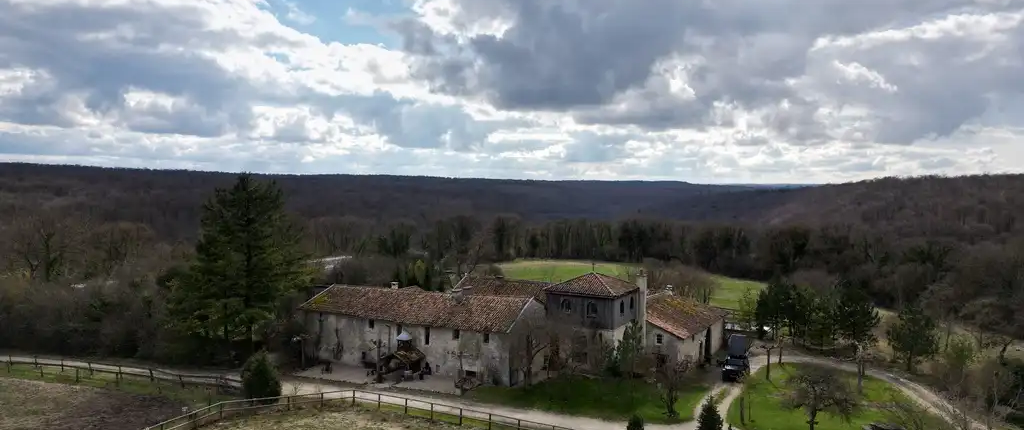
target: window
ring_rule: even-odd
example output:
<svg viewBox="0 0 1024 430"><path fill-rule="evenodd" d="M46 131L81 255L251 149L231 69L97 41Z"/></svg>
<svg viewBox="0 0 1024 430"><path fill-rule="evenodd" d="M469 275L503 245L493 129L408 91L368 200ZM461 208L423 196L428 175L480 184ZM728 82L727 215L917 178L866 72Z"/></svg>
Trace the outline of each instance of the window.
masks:
<svg viewBox="0 0 1024 430"><path fill-rule="evenodd" d="M460 330L456 329L452 330L452 338L453 340L457 340L460 339Z"/></svg>
<svg viewBox="0 0 1024 430"><path fill-rule="evenodd" d="M663 335L661 334L656 334L655 340L655 344L658 345L662 345L663 343Z"/></svg>
<svg viewBox="0 0 1024 430"><path fill-rule="evenodd" d="M560 302L560 309L565 313L571 313L572 308L571 301L567 299L562 299Z"/></svg>
<svg viewBox="0 0 1024 430"><path fill-rule="evenodd" d="M488 342L489 344L489 333L483 333L483 343L487 344Z"/></svg>
<svg viewBox="0 0 1024 430"><path fill-rule="evenodd" d="M368 321L368 328L370 329L374 329L375 327L375 321L371 319L369 320Z"/></svg>
<svg viewBox="0 0 1024 430"><path fill-rule="evenodd" d="M591 301L587 303L586 308L586 315L589 319L590 318L596 317L598 312L597 307L595 303Z"/></svg>
<svg viewBox="0 0 1024 430"><path fill-rule="evenodd" d="M424 344L429 346L430 342L430 327L424 327Z"/></svg>
<svg viewBox="0 0 1024 430"><path fill-rule="evenodd" d="M397 325L396 336L400 335L403 331L403 326L401 325Z"/></svg>
<svg viewBox="0 0 1024 430"><path fill-rule="evenodd" d="M634 309L635 305L634 301L634 297L630 297L630 304L629 306L631 310Z"/></svg>
<svg viewBox="0 0 1024 430"><path fill-rule="evenodd" d="M620 314L624 314L625 308L625 303L624 301L620 301Z"/></svg>

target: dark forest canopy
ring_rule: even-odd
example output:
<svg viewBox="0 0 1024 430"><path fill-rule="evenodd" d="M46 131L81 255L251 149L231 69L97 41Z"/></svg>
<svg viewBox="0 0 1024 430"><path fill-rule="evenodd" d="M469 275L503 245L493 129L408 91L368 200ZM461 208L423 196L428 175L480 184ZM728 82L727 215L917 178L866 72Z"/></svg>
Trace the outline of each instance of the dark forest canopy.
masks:
<svg viewBox="0 0 1024 430"><path fill-rule="evenodd" d="M885 178L844 184L782 189L723 185L704 185L681 182L611 181L551 181L468 179L375 175L255 175L259 179L274 179L286 193L288 208L304 219L351 216L378 224L400 219L422 225L453 215L469 214L482 218L511 213L530 223L562 219L617 220L636 217L758 225L812 225L851 224L904 237L950 238L959 242L1003 241L1019 228L1018 220L1024 217L1024 175L991 175L952 177ZM9 163L0 164L0 217L10 219L16 212L45 207L69 209L102 222L122 221L146 224L163 240L195 240L201 203L210 196L214 187L230 185L235 174L176 170L152 170Z"/></svg>

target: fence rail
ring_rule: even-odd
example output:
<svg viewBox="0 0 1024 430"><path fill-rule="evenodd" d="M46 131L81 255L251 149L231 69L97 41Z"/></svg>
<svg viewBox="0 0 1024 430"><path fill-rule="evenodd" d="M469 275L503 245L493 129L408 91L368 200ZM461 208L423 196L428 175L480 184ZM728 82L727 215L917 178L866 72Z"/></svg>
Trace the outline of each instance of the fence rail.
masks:
<svg viewBox="0 0 1024 430"><path fill-rule="evenodd" d="M275 397L260 399L224 401L171 419L147 428L144 430L173 430L196 429L222 419L242 415L250 415L261 411L276 410L290 410L311 406L320 407L345 405L358 406L371 409L384 410L446 423L491 430L574 430L570 428L547 424L455 406L360 390L342 390L326 392Z"/></svg>
<svg viewBox="0 0 1024 430"><path fill-rule="evenodd" d="M357 390L334 391L257 399L223 401L198 409L149 427L144 430L174 430L195 429L222 419L242 415L250 415L261 411L286 410L314 406L318 407L347 405L387 411L463 426L492 430L574 430L570 428L553 425L446 404L426 401L393 395ZM60 375L70 378L69 370L74 370L75 382L99 374L113 375L113 384L119 385L128 377L153 383L167 382L184 387L194 385L214 387L223 392L237 392L241 386L241 380L233 375L202 373L180 373L154 368L134 365L67 359L30 358L0 355L9 374L15 365L31 365L43 378L47 368L60 368Z"/></svg>
<svg viewBox="0 0 1024 430"><path fill-rule="evenodd" d="M60 374L70 377L65 371L74 370L75 382L79 382L84 376L92 377L98 374L112 375L114 385L120 385L126 376L155 382L169 382L183 387L196 385L214 387L223 392L235 392L239 390L242 382L239 378L227 375L178 373L160 369L130 365L66 359L53 359L34 357L30 359L8 355L0 358L4 363L8 374L12 373L14 365L32 365L39 373L40 377L45 377L45 368L60 368Z"/></svg>

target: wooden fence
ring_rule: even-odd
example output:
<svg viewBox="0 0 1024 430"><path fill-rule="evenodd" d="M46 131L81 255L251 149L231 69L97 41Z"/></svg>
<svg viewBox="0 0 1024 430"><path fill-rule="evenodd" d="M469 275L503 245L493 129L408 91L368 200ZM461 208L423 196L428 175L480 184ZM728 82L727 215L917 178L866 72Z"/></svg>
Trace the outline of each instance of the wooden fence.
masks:
<svg viewBox="0 0 1024 430"><path fill-rule="evenodd" d="M259 399L226 401L193 411L150 427L144 430L173 430L196 429L222 419L233 417L250 415L263 411L293 410L305 407L350 406L360 406L364 408L388 411L426 419L433 421L491 430L573 430L569 428L546 424L455 406L359 390L342 390L336 391L265 398Z"/></svg>
<svg viewBox="0 0 1024 430"><path fill-rule="evenodd" d="M119 387L127 378L146 381L153 383L167 383L176 385L182 388L189 386L204 386L216 388L219 393L237 393L241 386L241 380L233 376L216 374L188 373L178 373L155 368L139 367L135 365L96 362L81 360L14 357L15 356L0 357L4 362L4 366L7 374L12 374L16 365L30 365L35 372L42 378L49 374L59 376L70 381L73 376L75 384L87 378L95 378L99 375L108 375L109 383Z"/></svg>
<svg viewBox="0 0 1024 430"><path fill-rule="evenodd" d="M209 406L195 410L147 428L146 430L172 430L195 429L221 419L242 415L249 415L262 411L287 410L305 407L318 407L348 405L399 413L431 420L470 427L493 430L529 429L534 430L573 430L568 428L444 404L358 390L343 390L320 393L302 394L261 399L224 401L216 403L208 401ZM58 375L70 382L72 377L76 383L87 378L94 378L98 375L106 375L110 384L120 386L127 378L152 383L168 383L184 388L190 385L215 387L219 392L239 392L242 380L230 375L207 373L178 373L160 369L124 364L95 362L83 360L14 357L0 357L9 375L17 365L28 365L43 378L47 375Z"/></svg>

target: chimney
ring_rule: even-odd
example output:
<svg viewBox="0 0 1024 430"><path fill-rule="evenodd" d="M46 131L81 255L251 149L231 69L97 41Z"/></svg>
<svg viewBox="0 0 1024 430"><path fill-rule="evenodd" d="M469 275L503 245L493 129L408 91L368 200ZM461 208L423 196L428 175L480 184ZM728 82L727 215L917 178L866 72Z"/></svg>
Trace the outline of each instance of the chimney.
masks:
<svg viewBox="0 0 1024 430"><path fill-rule="evenodd" d="M399 289L399 283L400 282L394 281L390 283L390 288L393 289Z"/></svg>
<svg viewBox="0 0 1024 430"><path fill-rule="evenodd" d="M452 296L457 303L462 303L464 296L461 288L455 287L452 291Z"/></svg>
<svg viewBox="0 0 1024 430"><path fill-rule="evenodd" d="M471 285L467 285L461 288L463 296L467 296L471 294L473 286Z"/></svg>
<svg viewBox="0 0 1024 430"><path fill-rule="evenodd" d="M673 286L671 285L666 285L665 288L665 292L670 295L672 295L674 292Z"/></svg>
<svg viewBox="0 0 1024 430"><path fill-rule="evenodd" d="M645 345L647 340L646 320L647 312L646 308L647 304L647 276L643 269L640 270L636 277L636 284L639 288L638 295L639 302L638 313L638 321L641 326L642 339L644 339Z"/></svg>

